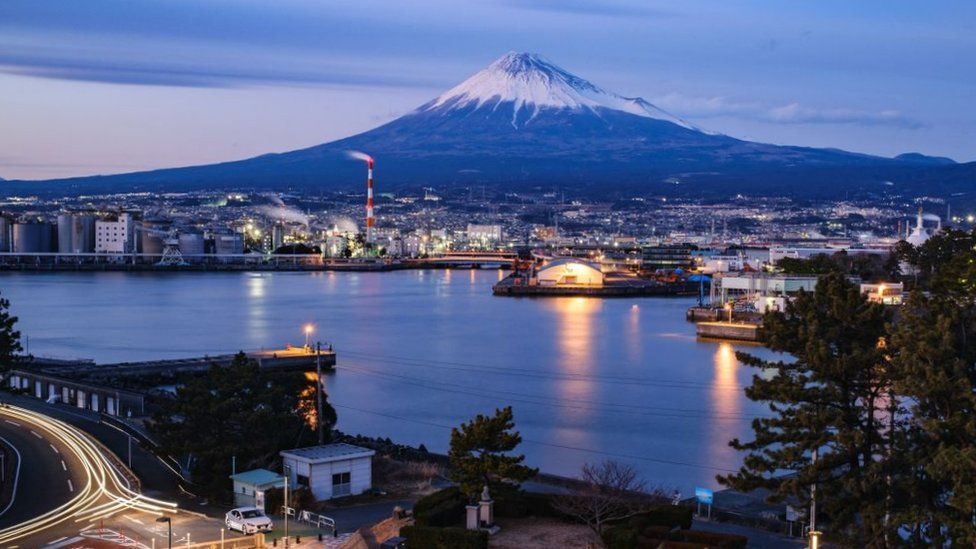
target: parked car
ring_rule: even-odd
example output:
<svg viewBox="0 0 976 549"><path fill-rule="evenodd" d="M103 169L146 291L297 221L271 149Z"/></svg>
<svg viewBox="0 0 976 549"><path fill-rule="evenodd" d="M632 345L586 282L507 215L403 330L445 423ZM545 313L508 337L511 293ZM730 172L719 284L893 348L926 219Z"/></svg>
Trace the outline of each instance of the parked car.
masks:
<svg viewBox="0 0 976 549"><path fill-rule="evenodd" d="M236 530L244 534L253 534L259 532L269 531L273 529L273 523L271 519L265 515L261 509L254 507L240 507L227 512L225 516L225 524L228 530Z"/></svg>

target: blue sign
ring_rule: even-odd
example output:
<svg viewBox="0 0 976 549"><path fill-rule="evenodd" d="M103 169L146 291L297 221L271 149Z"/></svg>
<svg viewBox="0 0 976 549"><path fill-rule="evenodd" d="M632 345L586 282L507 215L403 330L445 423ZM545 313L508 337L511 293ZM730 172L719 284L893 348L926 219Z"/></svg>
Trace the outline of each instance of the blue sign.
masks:
<svg viewBox="0 0 976 549"><path fill-rule="evenodd" d="M695 489L695 495L698 502L704 504L711 505L713 501L713 491L709 489L697 487Z"/></svg>

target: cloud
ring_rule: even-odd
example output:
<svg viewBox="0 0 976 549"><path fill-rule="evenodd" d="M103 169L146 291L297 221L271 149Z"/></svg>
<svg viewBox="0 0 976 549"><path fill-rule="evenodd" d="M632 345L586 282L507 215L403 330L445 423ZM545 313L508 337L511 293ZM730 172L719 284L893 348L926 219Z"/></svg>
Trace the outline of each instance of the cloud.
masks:
<svg viewBox="0 0 976 549"><path fill-rule="evenodd" d="M796 102L780 105L769 105L761 102L737 100L721 96L709 97L688 96L676 93L672 93L654 99L653 103L662 108L689 118L710 118L728 116L779 124L846 124L866 126L891 126L912 129L923 127L921 123L896 110L887 109L878 111L844 108L831 108L809 107Z"/></svg>
<svg viewBox="0 0 976 549"><path fill-rule="evenodd" d="M563 13L585 15L601 15L618 17L635 16L659 16L670 15L669 13L651 8L640 2L630 2L615 0L501 0L501 4L511 7L535 11Z"/></svg>
<svg viewBox="0 0 976 549"><path fill-rule="evenodd" d="M212 88L228 88L262 84L285 85L292 84L385 87L438 87L439 81L385 71L373 71L311 65L288 68L256 64L248 66L215 66L190 62L167 62L148 59L116 59L95 55L75 55L57 52L43 54L29 53L12 53L8 50L0 53L0 73L56 79L123 84Z"/></svg>

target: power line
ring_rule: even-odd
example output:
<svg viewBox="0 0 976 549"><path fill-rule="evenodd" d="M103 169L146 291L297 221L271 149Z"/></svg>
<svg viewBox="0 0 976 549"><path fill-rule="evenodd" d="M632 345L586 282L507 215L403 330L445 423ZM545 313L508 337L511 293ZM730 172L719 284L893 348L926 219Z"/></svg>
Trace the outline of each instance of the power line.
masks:
<svg viewBox="0 0 976 549"><path fill-rule="evenodd" d="M566 450L583 452L615 458L637 460L669 465L688 467L726 473L734 473L736 470L693 463L662 459L639 455L623 454L567 445L546 442L523 438L522 441L526 443ZM409 419L381 412L334 403L331 404L336 407L384 417L395 420L452 430L452 426L426 421Z"/></svg>
<svg viewBox="0 0 976 549"><path fill-rule="evenodd" d="M478 391L477 388L459 384L429 380L419 380L415 378L344 365L340 369L356 374L376 377L404 384L445 392L468 395L494 400L504 398L510 401L542 406L581 410L617 413L626 413L638 415L683 418L747 421L768 416L737 414L714 414L706 410L659 407L649 407L627 404L602 403L597 401L569 400L565 403L543 397L510 391L498 390L492 392L510 396L500 397ZM455 389L435 386L444 385ZM610 407L623 408L614 410Z"/></svg>
<svg viewBox="0 0 976 549"><path fill-rule="evenodd" d="M604 383L691 389L703 388L712 389L716 388L739 389L738 385L706 383L684 380L646 378L629 376L595 375L559 372L543 372L521 368L513 368L446 361L438 361L426 359L415 359L404 357L393 357L386 355L377 355L352 351L343 351L343 355L358 357L376 362L381 362L409 366L419 366L458 371L463 371L504 375L516 375L532 378L589 381Z"/></svg>

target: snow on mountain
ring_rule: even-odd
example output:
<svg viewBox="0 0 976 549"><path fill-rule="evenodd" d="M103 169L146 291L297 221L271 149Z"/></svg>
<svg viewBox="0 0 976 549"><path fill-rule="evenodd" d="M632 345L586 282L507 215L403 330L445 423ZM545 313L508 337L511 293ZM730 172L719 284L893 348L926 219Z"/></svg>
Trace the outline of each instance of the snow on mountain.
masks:
<svg viewBox="0 0 976 549"><path fill-rule="evenodd" d="M626 112L634 115L666 121L697 132L702 130L640 98L628 98L607 91L555 65L536 54L509 52L466 80L419 109L422 111L451 110L472 107L479 109L486 106L496 110L503 105L511 104L513 108L512 123L516 127L526 124L538 115L545 108L578 110L587 109L599 114L600 108Z"/></svg>

